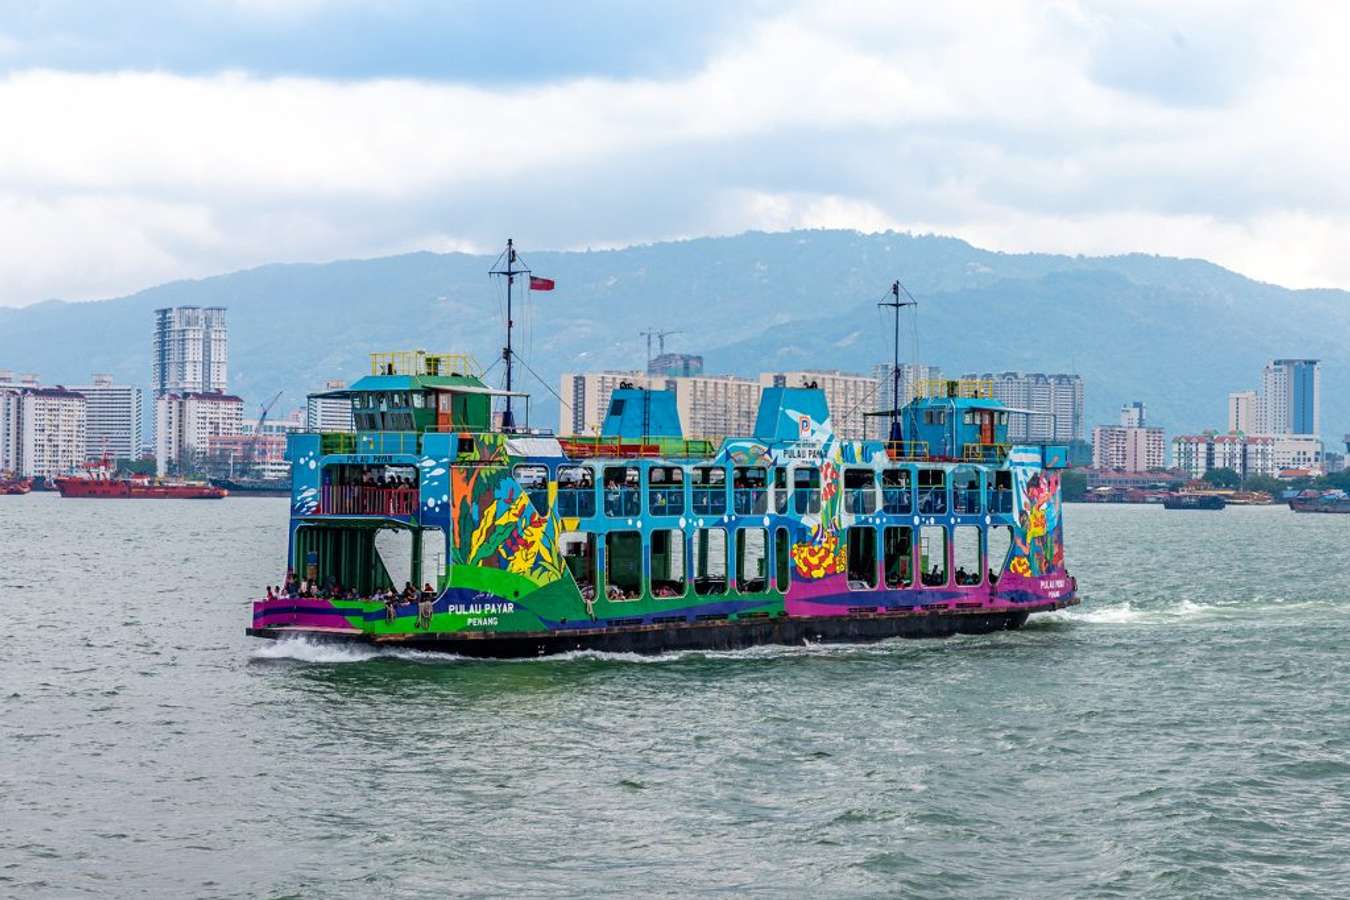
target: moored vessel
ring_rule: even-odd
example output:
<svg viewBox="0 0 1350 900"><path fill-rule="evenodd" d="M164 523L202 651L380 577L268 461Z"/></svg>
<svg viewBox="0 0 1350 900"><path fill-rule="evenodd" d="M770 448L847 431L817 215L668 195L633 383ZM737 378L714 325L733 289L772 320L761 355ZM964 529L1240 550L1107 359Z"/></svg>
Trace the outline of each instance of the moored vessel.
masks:
<svg viewBox="0 0 1350 900"><path fill-rule="evenodd" d="M489 388L470 357L418 351L372 354L371 374L332 396L350 400L357 432L289 434L287 455L292 464L290 534L285 587L254 603L249 635L266 638L301 636L438 650L470 656L517 657L586 649L642 652L810 641L860 641L1016 629L1031 615L1077 604L1076 583L1065 567L1058 471L1067 465L1067 447L1008 443L1008 412L986 381L925 383L907 406L882 412L892 421L888 440L848 441L836 435L822 390L776 386L764 389L753 433L712 442L684 438L672 392L625 386L614 392L600 437L560 439L514 422L509 376L512 353L508 330L506 390ZM524 271L507 244L508 318L511 280Z"/></svg>
<svg viewBox="0 0 1350 900"><path fill-rule="evenodd" d="M139 475L123 476L116 475L107 459L87 466L84 472L76 475L56 477L52 480L63 498L136 499L220 499L229 495L227 490L202 482L162 479Z"/></svg>
<svg viewBox="0 0 1350 900"><path fill-rule="evenodd" d="M7 495L20 495L29 493L32 488L32 483L31 479L12 477L0 477L0 496Z"/></svg>
<svg viewBox="0 0 1350 900"><path fill-rule="evenodd" d="M1223 495L1216 493L1184 492L1179 492L1166 495L1163 500L1164 509L1175 510L1221 510L1225 508L1226 501Z"/></svg>
<svg viewBox="0 0 1350 900"><path fill-rule="evenodd" d="M1340 489L1322 492L1307 492L1302 495L1291 498L1288 502L1290 509L1296 512L1341 514L1350 513L1350 495Z"/></svg>

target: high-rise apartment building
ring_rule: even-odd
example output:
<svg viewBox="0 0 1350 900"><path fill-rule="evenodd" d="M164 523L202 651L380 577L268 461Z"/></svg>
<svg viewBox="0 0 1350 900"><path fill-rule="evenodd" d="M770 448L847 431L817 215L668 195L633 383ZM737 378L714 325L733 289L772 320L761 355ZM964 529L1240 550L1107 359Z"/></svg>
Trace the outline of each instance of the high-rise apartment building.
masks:
<svg viewBox="0 0 1350 900"><path fill-rule="evenodd" d="M228 342L224 307L176 307L155 310L155 328L152 346L152 388L155 398L171 393L198 393L223 392L227 385Z"/></svg>
<svg viewBox="0 0 1350 900"><path fill-rule="evenodd" d="M1275 359L1263 368L1260 404L1260 432L1267 434L1320 434L1320 361L1315 359Z"/></svg>
<svg viewBox="0 0 1350 900"><path fill-rule="evenodd" d="M730 435L749 435L753 433L762 387L758 381L728 375L704 376L668 379L668 386L675 391L677 407L685 436L691 438L715 439Z"/></svg>
<svg viewBox="0 0 1350 900"><path fill-rule="evenodd" d="M243 401L238 397L220 392L168 394L156 399L156 465L159 475L193 470L208 450L209 439L213 436L239 435L242 429Z"/></svg>
<svg viewBox="0 0 1350 900"><path fill-rule="evenodd" d="M330 380L325 383L323 392L308 395L306 404L304 430L311 432L353 432L354 428L351 400L345 397L332 397L324 396L327 392L340 391L346 386L342 380Z"/></svg>
<svg viewBox="0 0 1350 900"><path fill-rule="evenodd" d="M1008 436L1010 441L1053 442L1066 443L1083 438L1084 431L1084 387L1081 375L1004 372L962 375L962 379L977 379L992 382L994 397L1015 410L1025 410L1010 414Z"/></svg>
<svg viewBox="0 0 1350 900"><path fill-rule="evenodd" d="M866 417L865 413L873 410L880 385L876 378L857 374L845 373L838 370L800 370L783 372L761 373L759 380L761 387L799 387L814 386L820 388L825 394L833 428L838 437L847 440L863 440L881 437L886 427L884 419Z"/></svg>
<svg viewBox="0 0 1350 900"><path fill-rule="evenodd" d="M143 429L143 391L139 387L115 384L111 375L94 373L91 384L71 386L71 390L81 393L86 399L86 433L87 441L86 458L92 460L101 458L106 454L109 459L134 459L139 456Z"/></svg>
<svg viewBox="0 0 1350 900"><path fill-rule="evenodd" d="M1258 394L1252 390L1229 392L1227 406L1228 432L1233 433L1260 433L1259 413L1260 409Z"/></svg>
<svg viewBox="0 0 1350 900"><path fill-rule="evenodd" d="M1163 468L1165 460L1165 446L1163 429L1159 427L1145 427L1123 425L1119 426L1094 426L1092 441L1092 468L1116 470L1127 472L1143 472ZM1134 415L1126 416L1123 412L1122 420L1134 420Z"/></svg>
<svg viewBox="0 0 1350 900"><path fill-rule="evenodd" d="M0 386L0 472L12 472L23 478L47 478L72 472L84 464L86 449L86 402L81 394L63 387L43 387L30 382L19 384L7 382L10 386Z"/></svg>
<svg viewBox="0 0 1350 900"><path fill-rule="evenodd" d="M1120 428L1142 428L1146 426L1146 404L1142 401L1134 401L1122 406L1119 419Z"/></svg>

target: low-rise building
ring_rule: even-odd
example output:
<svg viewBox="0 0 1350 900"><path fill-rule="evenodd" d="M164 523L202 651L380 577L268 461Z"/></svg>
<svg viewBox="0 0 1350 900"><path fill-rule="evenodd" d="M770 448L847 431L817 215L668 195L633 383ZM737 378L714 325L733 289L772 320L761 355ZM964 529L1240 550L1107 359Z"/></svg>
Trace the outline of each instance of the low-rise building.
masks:
<svg viewBox="0 0 1350 900"><path fill-rule="evenodd" d="M1159 427L1109 426L1096 426L1093 430L1092 448L1093 454L1092 465L1094 469L1105 469L1132 472L1144 472L1163 467L1165 460L1165 446L1163 429Z"/></svg>

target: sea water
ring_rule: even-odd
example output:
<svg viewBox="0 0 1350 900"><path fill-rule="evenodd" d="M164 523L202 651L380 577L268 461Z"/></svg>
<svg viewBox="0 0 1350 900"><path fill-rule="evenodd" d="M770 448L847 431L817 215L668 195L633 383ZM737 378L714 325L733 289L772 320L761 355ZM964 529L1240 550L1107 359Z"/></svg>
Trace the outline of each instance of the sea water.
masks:
<svg viewBox="0 0 1350 900"><path fill-rule="evenodd" d="M282 577L287 501L237 497L218 502L69 500L37 494L0 499L0 596L6 627L0 654L0 896L389 897L757 894L764 896L1280 896L1350 893L1350 520L1269 507L1217 512L1072 505L1065 509L1068 557L1085 601L1080 609L1033 617L1024 630L980 637L641 657L587 653L523 662L469 661L432 654L247 639L248 600Z"/></svg>

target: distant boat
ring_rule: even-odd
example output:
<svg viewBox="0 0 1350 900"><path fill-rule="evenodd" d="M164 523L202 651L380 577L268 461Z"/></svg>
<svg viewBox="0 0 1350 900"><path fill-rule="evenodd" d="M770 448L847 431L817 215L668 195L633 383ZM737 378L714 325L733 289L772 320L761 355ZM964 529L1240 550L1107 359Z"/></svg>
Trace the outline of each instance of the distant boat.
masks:
<svg viewBox="0 0 1350 900"><path fill-rule="evenodd" d="M1329 491L1329 492L1308 496L1299 496L1289 500L1289 507L1296 512L1329 513L1350 513L1350 496L1343 491Z"/></svg>
<svg viewBox="0 0 1350 900"><path fill-rule="evenodd" d="M32 483L30 479L8 478L0 478L0 496L7 495L19 495L29 493L32 488Z"/></svg>
<svg viewBox="0 0 1350 900"><path fill-rule="evenodd" d="M228 496L228 491L204 482L179 481L154 479L144 476L119 477L114 474L111 464L106 460L88 465L82 474L54 478L55 485L63 498L138 499L220 499Z"/></svg>
<svg viewBox="0 0 1350 900"><path fill-rule="evenodd" d="M1171 510L1223 510L1227 503L1222 495L1210 493L1183 493L1168 494L1163 501L1164 508Z"/></svg>
<svg viewBox="0 0 1350 900"><path fill-rule="evenodd" d="M289 497L291 493L291 484L288 478L275 479L257 478L244 478L214 478L209 481L214 486L227 490L232 496L275 497Z"/></svg>

